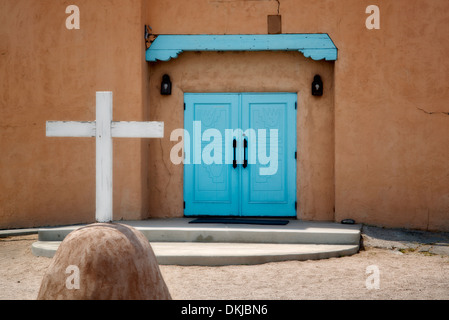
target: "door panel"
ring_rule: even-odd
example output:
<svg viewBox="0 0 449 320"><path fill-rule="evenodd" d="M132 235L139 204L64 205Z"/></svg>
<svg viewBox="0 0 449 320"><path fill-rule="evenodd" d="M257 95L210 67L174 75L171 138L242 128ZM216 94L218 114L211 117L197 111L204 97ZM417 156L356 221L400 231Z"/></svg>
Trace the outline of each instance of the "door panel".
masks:
<svg viewBox="0 0 449 320"><path fill-rule="evenodd" d="M225 129L236 127L238 123L238 99L235 95L219 94L185 94L186 110L184 124L185 128L190 134L191 141L190 146L190 153L193 163L184 165L184 199L186 203L184 215L239 215L239 188L236 170L229 163L229 159L233 154L232 145L225 144Z"/></svg>
<svg viewBox="0 0 449 320"><path fill-rule="evenodd" d="M242 213L247 216L296 216L295 204L296 196L296 162L295 158L296 144L296 114L295 110L296 94L277 93L275 94L247 94L242 96L242 122L243 130L252 129L257 132L257 161L249 161L247 168L242 168Z"/></svg>

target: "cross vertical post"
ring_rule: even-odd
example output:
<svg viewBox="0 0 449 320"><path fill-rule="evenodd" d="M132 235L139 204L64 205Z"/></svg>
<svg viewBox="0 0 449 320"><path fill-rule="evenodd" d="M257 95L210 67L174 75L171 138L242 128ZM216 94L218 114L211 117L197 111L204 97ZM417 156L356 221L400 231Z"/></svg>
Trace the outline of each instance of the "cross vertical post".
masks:
<svg viewBox="0 0 449 320"><path fill-rule="evenodd" d="M113 172L113 159L111 127L112 119L112 92L97 92L96 95L96 196L96 220L99 222L107 222L112 221L113 203L113 193L112 184Z"/></svg>

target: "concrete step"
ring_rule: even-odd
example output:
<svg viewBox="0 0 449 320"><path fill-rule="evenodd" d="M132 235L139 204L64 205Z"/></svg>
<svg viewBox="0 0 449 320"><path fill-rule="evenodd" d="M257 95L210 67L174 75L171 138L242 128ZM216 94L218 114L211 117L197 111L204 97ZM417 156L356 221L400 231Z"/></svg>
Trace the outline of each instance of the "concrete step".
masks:
<svg viewBox="0 0 449 320"><path fill-rule="evenodd" d="M204 242L245 243L294 244L323 244L342 245L359 244L361 235L361 225L345 225L336 223L316 222L307 222L296 220L291 220L285 225L224 224L209 223L194 224L188 223L194 219L182 218L175 219L155 219L139 221L117 221L134 227L143 233L150 242ZM82 226L81 225L52 228L39 228L39 241L62 241L68 233Z"/></svg>
<svg viewBox="0 0 449 320"><path fill-rule="evenodd" d="M316 222L307 222L291 219L287 225L229 224L206 223L196 224L188 223L194 219L184 218L176 219L155 219L139 221L116 221L120 223L129 225L141 231L148 239L160 264L189 265L214 265L255 264L278 261L320 259L350 255L358 253L361 236L361 225L345 225L336 223ZM68 234L83 225L49 228L41 228L38 232L38 241L32 245L32 253L37 256L53 257L60 244Z"/></svg>
<svg viewBox="0 0 449 320"><path fill-rule="evenodd" d="M350 255L357 253L359 249L359 245L328 245L306 244L279 244L257 243L215 243L193 242L150 242L154 252L160 265L186 265L209 266L232 265L247 265L294 260L298 261L322 259L334 257L340 257ZM34 255L39 256L53 257L61 241L39 241L32 244L32 251Z"/></svg>

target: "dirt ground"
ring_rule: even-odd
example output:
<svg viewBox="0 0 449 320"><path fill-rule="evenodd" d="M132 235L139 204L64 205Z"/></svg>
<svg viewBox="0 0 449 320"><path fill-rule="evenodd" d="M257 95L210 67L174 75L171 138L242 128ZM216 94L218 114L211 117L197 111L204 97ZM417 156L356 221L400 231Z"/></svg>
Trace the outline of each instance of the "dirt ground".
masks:
<svg viewBox="0 0 449 320"><path fill-rule="evenodd" d="M211 267L160 266L161 271L173 298L179 300L235 300L239 299L250 300L307 300L311 299L324 300L351 300L366 299L370 300L385 299L402 300L406 299L435 300L449 300L449 255L444 252L437 254L416 243L399 248L391 244L392 239L382 240L383 245L379 245L379 238L374 242L370 236L365 236L365 248L353 256L312 261L294 261L270 263L260 265ZM0 300L32 300L36 298L42 278L52 259L42 257L35 257L31 252L31 244L38 239L36 235L0 238ZM379 288L368 288L372 281L374 274L368 271L375 267L379 272Z"/></svg>

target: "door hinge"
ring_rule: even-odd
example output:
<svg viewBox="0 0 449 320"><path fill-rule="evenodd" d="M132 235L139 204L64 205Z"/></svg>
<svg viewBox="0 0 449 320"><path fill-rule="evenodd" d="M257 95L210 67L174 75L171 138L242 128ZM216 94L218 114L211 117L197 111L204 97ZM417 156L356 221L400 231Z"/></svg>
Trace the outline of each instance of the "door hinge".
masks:
<svg viewBox="0 0 449 320"><path fill-rule="evenodd" d="M184 110L186 110L186 103L184 103Z"/></svg>
<svg viewBox="0 0 449 320"><path fill-rule="evenodd" d="M295 201L295 211L297 211L297 201Z"/></svg>
<svg viewBox="0 0 449 320"><path fill-rule="evenodd" d="M295 102L295 111L297 108L297 102Z"/></svg>
<svg viewBox="0 0 449 320"><path fill-rule="evenodd" d="M297 152L295 150L295 159L297 159Z"/></svg>
<svg viewBox="0 0 449 320"><path fill-rule="evenodd" d="M184 200L183 205L184 210L186 208L186 204Z"/></svg>

